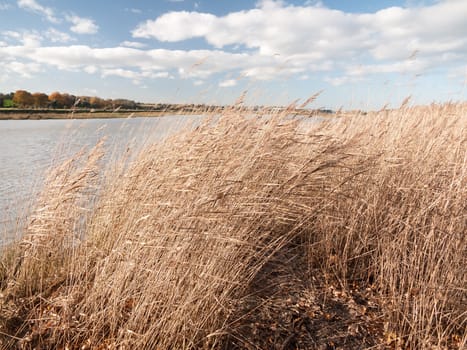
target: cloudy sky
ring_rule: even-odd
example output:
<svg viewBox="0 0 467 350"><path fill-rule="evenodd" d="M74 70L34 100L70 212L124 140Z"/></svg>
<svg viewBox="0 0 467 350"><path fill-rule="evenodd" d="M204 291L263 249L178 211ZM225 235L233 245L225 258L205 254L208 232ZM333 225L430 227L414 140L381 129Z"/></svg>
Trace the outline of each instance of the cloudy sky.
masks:
<svg viewBox="0 0 467 350"><path fill-rule="evenodd" d="M324 90L314 107L340 108L378 108L388 103L397 106L406 96L412 95L414 103L425 103L467 99L467 0L321 0L212 0L101 0L64 1L60 0L0 0L0 93L22 89L49 93L56 90L81 95L96 95L107 98L124 97L144 102L231 103L246 89L249 104L286 104L298 98L305 99L318 91Z"/></svg>

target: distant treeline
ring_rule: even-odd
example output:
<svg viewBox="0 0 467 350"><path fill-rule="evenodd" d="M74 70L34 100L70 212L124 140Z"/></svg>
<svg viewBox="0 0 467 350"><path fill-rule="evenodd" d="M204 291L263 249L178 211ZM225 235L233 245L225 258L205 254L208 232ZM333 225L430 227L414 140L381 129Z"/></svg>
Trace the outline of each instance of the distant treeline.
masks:
<svg viewBox="0 0 467 350"><path fill-rule="evenodd" d="M114 109L118 108L127 109L144 109L143 105L134 101L126 99L105 99L94 96L77 96L66 93L54 92L49 95L40 92L32 93L25 90L16 90L18 91L5 94L0 92L0 107L7 108L48 108L57 109L84 108L107 109Z"/></svg>
<svg viewBox="0 0 467 350"><path fill-rule="evenodd" d="M197 113L212 112L225 109L225 106L215 106L200 104L145 103L137 102L127 99L105 99L94 96L77 96L66 93L54 92L49 95L40 92L32 93L25 90L17 90L16 92L6 93L0 93L0 108L3 108L1 113L30 113L43 112L47 110L59 113L62 111L67 113L71 110L78 112L83 111L89 112L108 111L140 111L184 113Z"/></svg>
<svg viewBox="0 0 467 350"><path fill-rule="evenodd" d="M232 106L197 104L185 104L157 103L153 104L136 102L128 99L105 99L94 96L77 96L66 93L54 92L49 95L40 92L32 93L25 90L17 90L16 92L6 93L0 93L0 108L3 108L2 113L33 113L46 110L54 110L54 113L60 110L72 110L77 112L92 111L148 111L182 113L202 113L217 112L225 110L226 108L256 112L260 111L264 113L277 113L283 111L287 111L291 113L308 115L325 114L333 114L334 110L321 108L312 110L301 107L269 106L246 106L242 104L236 104Z"/></svg>

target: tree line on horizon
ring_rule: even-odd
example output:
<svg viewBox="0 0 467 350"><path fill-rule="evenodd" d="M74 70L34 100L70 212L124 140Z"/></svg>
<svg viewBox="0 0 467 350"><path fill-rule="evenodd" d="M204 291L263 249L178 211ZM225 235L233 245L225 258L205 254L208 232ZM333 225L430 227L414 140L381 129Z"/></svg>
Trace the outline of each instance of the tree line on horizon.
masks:
<svg viewBox="0 0 467 350"><path fill-rule="evenodd" d="M104 110L140 110L163 111L178 111L191 112L208 111L213 109L222 109L226 107L222 105L212 105L188 103L143 103L121 98L117 99L105 99L95 96L76 96L68 93L52 92L50 95L40 92L31 93L25 90L16 90L18 91L7 93L0 93L0 108L9 109L15 108L34 109L80 109L84 110L89 109ZM253 110L264 110L275 111L284 109L284 106L260 106L243 107ZM335 112L331 109L320 108L315 110L321 113L331 114ZM295 111L301 110L307 113L311 112L302 107L295 108Z"/></svg>
<svg viewBox="0 0 467 350"><path fill-rule="evenodd" d="M140 107L140 104L132 100L124 99L105 99L95 96L77 96L67 93L53 92L49 95L41 92L31 93L25 90L16 90L18 91L7 93L0 93L0 107L7 108L12 108L16 107L21 108L48 108L57 109L82 108L105 109L114 109L118 108L129 109L136 109Z"/></svg>

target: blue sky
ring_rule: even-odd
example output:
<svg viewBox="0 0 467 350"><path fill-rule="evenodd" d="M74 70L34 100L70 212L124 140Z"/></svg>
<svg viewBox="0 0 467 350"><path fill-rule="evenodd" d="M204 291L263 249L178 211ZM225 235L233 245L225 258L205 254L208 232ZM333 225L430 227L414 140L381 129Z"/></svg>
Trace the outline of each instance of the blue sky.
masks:
<svg viewBox="0 0 467 350"><path fill-rule="evenodd" d="M144 102L164 102L220 104L231 103L246 89L249 104L286 104L297 99L305 99L316 92L323 90L314 107L375 109L387 104L396 106L410 94L414 103L424 103L465 100L467 95L467 0L406 0L394 1L298 0L220 1L191 0L131 1L0 0L0 93L22 89L49 93L57 91L108 98L128 98Z"/></svg>

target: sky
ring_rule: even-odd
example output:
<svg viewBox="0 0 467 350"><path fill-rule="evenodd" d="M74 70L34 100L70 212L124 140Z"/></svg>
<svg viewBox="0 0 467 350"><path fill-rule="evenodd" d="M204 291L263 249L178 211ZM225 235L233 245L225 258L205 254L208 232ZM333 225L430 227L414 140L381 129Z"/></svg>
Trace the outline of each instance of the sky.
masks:
<svg viewBox="0 0 467 350"><path fill-rule="evenodd" d="M467 100L467 0L321 0L161 0L157 1L143 0L0 0L0 92L11 92L19 89L49 93L56 91L107 98L127 98L142 102L230 104L246 91L247 104L286 105L298 99L304 100L322 90L312 108L378 109L387 104L396 107L409 95L413 104Z"/></svg>

